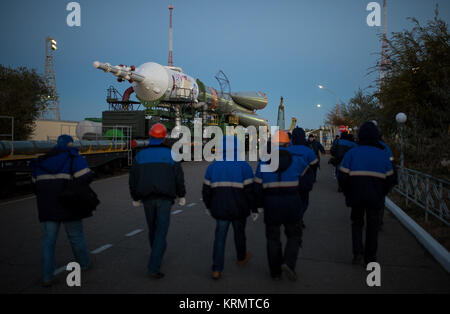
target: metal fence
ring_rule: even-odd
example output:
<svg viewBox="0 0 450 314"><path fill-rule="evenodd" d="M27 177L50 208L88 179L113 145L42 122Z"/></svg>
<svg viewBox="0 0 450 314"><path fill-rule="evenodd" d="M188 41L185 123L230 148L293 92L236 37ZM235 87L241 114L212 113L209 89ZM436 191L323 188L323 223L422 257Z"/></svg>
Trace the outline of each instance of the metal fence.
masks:
<svg viewBox="0 0 450 314"><path fill-rule="evenodd" d="M425 211L425 221L428 222L429 215L432 215L444 223L445 225L450 226L450 214L449 210L450 202L450 182L407 168L397 167L399 183L395 188L396 191L405 197L406 205L407 207L409 200Z"/></svg>

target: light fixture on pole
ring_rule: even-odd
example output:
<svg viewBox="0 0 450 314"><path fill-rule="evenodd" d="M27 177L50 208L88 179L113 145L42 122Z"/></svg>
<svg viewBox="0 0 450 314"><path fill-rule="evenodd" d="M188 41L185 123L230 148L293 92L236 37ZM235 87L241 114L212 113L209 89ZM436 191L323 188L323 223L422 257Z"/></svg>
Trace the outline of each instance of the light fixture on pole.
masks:
<svg viewBox="0 0 450 314"><path fill-rule="evenodd" d="M396 122L399 124L400 128L400 142L401 148L400 165L402 169L404 166L404 143L403 134L404 124L406 123L407 119L407 115L401 112L396 115Z"/></svg>

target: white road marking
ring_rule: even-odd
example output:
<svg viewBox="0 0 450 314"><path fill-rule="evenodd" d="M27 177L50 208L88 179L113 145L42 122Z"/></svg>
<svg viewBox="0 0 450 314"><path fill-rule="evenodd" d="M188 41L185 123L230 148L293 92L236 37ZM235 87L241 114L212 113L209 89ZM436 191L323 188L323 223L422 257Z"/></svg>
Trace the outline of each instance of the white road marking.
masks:
<svg viewBox="0 0 450 314"><path fill-rule="evenodd" d="M191 207L196 205L196 203L191 203L187 205L187 207Z"/></svg>
<svg viewBox="0 0 450 314"><path fill-rule="evenodd" d="M112 244L108 244L104 245L90 252L93 254L98 254L103 251L104 251L109 248L113 246Z"/></svg>
<svg viewBox="0 0 450 314"><path fill-rule="evenodd" d="M172 215L175 215L180 213L184 210L176 210L172 212Z"/></svg>
<svg viewBox="0 0 450 314"><path fill-rule="evenodd" d="M55 276L63 272L64 271L66 271L66 266L63 266L59 268L54 271L54 274Z"/></svg>
<svg viewBox="0 0 450 314"><path fill-rule="evenodd" d="M137 229L133 231L128 233L124 236L129 237L130 237L135 235L143 231L142 229Z"/></svg>

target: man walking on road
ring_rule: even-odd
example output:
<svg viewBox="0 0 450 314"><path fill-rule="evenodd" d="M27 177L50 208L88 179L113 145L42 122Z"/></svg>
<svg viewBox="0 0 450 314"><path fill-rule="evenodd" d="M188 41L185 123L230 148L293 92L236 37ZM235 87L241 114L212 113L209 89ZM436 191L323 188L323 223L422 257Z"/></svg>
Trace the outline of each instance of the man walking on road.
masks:
<svg viewBox="0 0 450 314"><path fill-rule="evenodd" d="M292 133L292 145L290 145L288 149L290 153L294 156L301 158L306 163L308 167L307 172L303 175L306 177L310 177L311 175L313 182L315 178L314 174L319 166L319 160L313 150L309 146L308 142L306 141L306 137L305 132L302 128L296 127ZM312 189L312 185L310 190L301 190L300 192L302 212L301 215L301 222L302 228L305 228L304 220L303 218L306 211L309 205L309 194Z"/></svg>
<svg viewBox="0 0 450 314"><path fill-rule="evenodd" d="M166 239L169 227L171 211L175 198L179 197L178 204L182 207L185 203L185 196L186 192L184 182L184 175L181 165L173 160L170 148L162 142L167 135L167 129L162 123L156 123L150 130L150 137L149 147L144 149L137 154L129 175L129 183L130 193L134 201L133 204L138 207L141 201L144 206L146 218L149 230L149 239L151 250L150 257L148 263L148 272L151 277L157 279L164 277L164 274L160 270L161 265L167 244Z"/></svg>
<svg viewBox="0 0 450 314"><path fill-rule="evenodd" d="M350 136L346 130L345 132L341 133L341 137L334 143L330 151L330 152L333 157L330 162L335 166L335 171L336 179L339 179L340 174L339 169L346 153L353 148L358 145L353 141L353 137ZM338 188L338 192L342 192L340 185Z"/></svg>
<svg viewBox="0 0 450 314"><path fill-rule="evenodd" d="M380 212L384 204L385 197L393 186L394 176L391 162L388 156L384 151L384 146L379 143L379 132L376 126L371 122L366 122L361 127L358 135L359 139L358 146L349 151L345 156L340 167L339 184L343 191L346 199L346 205L352 208L351 213L352 226L353 260L353 264L360 264L364 258L365 265L371 262L377 262L376 255L377 251L378 235L380 219ZM364 222L364 216L366 216L366 239L364 248L362 237Z"/></svg>
<svg viewBox="0 0 450 314"><path fill-rule="evenodd" d="M256 209L255 204L253 184L253 171L249 164L245 161L238 161L237 157L241 150L236 136L225 136L223 139L223 161L216 161L209 165L206 172L202 190L203 200L212 217L216 219L216 226L213 255L212 278L216 280L221 277L224 267L224 263L225 247L227 234L230 224L233 226L235 244L237 255L237 264L242 265L247 263L251 256L251 253L247 251L245 230L247 218L252 211L255 221L258 215ZM232 152L228 157L226 152Z"/></svg>
<svg viewBox="0 0 450 314"><path fill-rule="evenodd" d="M323 146L320 142L316 141L315 138L314 134L310 134L308 138L308 142L309 146L314 152L318 160L317 167L315 167L313 168L314 178L314 182L316 181L317 175L317 170L320 169L321 152L323 154L325 154L325 150Z"/></svg>
<svg viewBox="0 0 450 314"><path fill-rule="evenodd" d="M279 166L277 170L273 172L261 172L261 166L267 162L261 161L257 168L255 179L255 189L258 208L264 208L264 219L266 226L267 250L270 271L272 279L279 280L282 272L283 270L290 280L295 281L297 277L295 270L299 250L302 240L302 228L301 224L302 214L302 200L300 196L301 191L310 189L313 183L311 175L308 179L303 176L309 167L303 159L290 153L287 148L289 145L289 139L286 131L277 131L272 138L273 143L280 145L276 148L279 154ZM280 237L281 225L284 226L287 242L283 253L282 245ZM277 152L272 151L272 155Z"/></svg>
<svg viewBox="0 0 450 314"><path fill-rule="evenodd" d="M92 173L88 167L86 160L79 153L77 149L73 147L73 140L71 136L67 135L62 135L58 137L57 144L49 153L31 161L32 173L32 179L36 195L40 222L43 224L44 232L41 254L43 282L43 287L50 287L55 281L54 273L55 269L55 246L60 226L63 223L75 257L82 270L87 269L90 265L91 261L83 231L82 219L92 216L91 211L85 211L83 207L76 210L71 210L62 204L59 197L63 192L68 183L72 179L79 184L84 184L88 185L92 180Z"/></svg>

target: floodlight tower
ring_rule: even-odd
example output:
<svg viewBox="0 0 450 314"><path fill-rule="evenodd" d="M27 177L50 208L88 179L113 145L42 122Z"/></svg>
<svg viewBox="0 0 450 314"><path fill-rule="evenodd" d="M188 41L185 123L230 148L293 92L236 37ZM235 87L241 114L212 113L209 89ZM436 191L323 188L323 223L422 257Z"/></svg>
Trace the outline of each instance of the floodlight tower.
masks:
<svg viewBox="0 0 450 314"><path fill-rule="evenodd" d="M169 51L168 62L168 66L174 66L173 57L173 29L172 20L173 6L171 3L169 6L170 18L169 37Z"/></svg>
<svg viewBox="0 0 450 314"><path fill-rule="evenodd" d="M44 80L50 92L46 100L46 107L41 113L41 118L44 118L52 120L60 120L59 98L57 93L55 76L53 60L53 52L57 50L56 41L53 37L48 36L45 41L46 43L46 55L44 75Z"/></svg>

